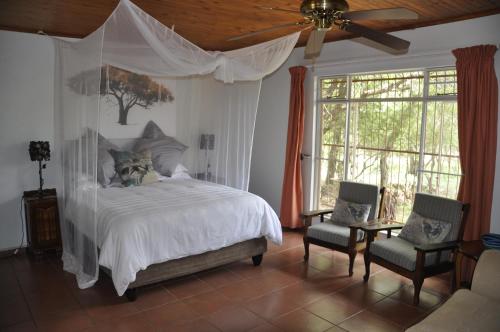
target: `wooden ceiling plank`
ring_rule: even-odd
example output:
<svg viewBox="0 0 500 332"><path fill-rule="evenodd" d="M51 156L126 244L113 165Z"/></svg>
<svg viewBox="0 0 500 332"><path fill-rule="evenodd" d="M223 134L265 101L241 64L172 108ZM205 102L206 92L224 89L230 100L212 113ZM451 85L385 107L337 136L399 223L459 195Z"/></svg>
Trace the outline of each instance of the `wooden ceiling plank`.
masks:
<svg viewBox="0 0 500 332"><path fill-rule="evenodd" d="M282 29L249 38L231 42L226 41L232 36L273 26L299 20L301 16L290 13L262 9L261 7L277 7L289 9L299 8L300 0L259 0L253 1L239 0L132 0L135 4L167 26L175 25L175 30L192 42L208 50L229 50L247 46L282 36L298 29ZM35 33L41 29L51 35L82 38L100 27L114 9L119 0L0 0L0 29ZM351 10L358 10L403 7L416 11L421 17L416 21L362 21L368 26L378 30L389 32L451 22L500 13L500 0L379 0L375 1L365 0L348 0ZM351 38L351 35L335 29L327 34L326 41L332 41ZM303 46L307 39L308 31L300 37L298 46Z"/></svg>

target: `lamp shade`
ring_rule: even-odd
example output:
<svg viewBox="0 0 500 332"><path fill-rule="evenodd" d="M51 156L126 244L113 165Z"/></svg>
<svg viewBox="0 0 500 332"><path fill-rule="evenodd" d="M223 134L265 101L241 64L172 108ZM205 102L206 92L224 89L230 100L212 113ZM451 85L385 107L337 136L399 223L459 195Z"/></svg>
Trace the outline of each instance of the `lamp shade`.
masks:
<svg viewBox="0 0 500 332"><path fill-rule="evenodd" d="M48 141L30 141L29 146L29 152L31 161L46 161L50 160L50 145Z"/></svg>

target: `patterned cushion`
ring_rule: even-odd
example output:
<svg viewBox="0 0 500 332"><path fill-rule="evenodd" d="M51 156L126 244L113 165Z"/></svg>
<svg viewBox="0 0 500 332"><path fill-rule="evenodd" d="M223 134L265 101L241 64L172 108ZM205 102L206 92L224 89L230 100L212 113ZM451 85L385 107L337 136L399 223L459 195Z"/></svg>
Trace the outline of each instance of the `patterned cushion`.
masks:
<svg viewBox="0 0 500 332"><path fill-rule="evenodd" d="M399 237L391 237L391 238L373 241L370 248L370 253L374 255L382 258L409 271L415 271L417 251L414 248L414 244ZM425 257L425 266L429 266L437 263L437 258L438 256L436 252L427 253ZM449 259L451 251L443 251L441 254L441 258L440 262L443 262Z"/></svg>
<svg viewBox="0 0 500 332"><path fill-rule="evenodd" d="M378 206L380 196L378 186L369 184L346 181L340 181L339 195L338 197L346 201L361 204L370 204L371 206L370 212L367 220L372 220L377 218Z"/></svg>
<svg viewBox="0 0 500 332"><path fill-rule="evenodd" d="M158 178L153 168L150 152L146 151L140 154L124 151L118 151L110 148L109 152L113 157L115 161L115 167L117 174L120 178L123 186L135 186L157 182Z"/></svg>
<svg viewBox="0 0 500 332"><path fill-rule="evenodd" d="M454 241L458 239L463 213L463 203L459 201L442 197L421 193L416 193L412 210L425 217L452 223L452 228L445 241Z"/></svg>
<svg viewBox="0 0 500 332"><path fill-rule="evenodd" d="M414 244L430 244L443 242L449 233L452 227L451 223L424 217L413 211L412 211L405 225L398 236Z"/></svg>
<svg viewBox="0 0 500 332"><path fill-rule="evenodd" d="M360 204L346 201L338 198L331 216L331 222L341 225L347 226L354 223L367 221L371 207L371 204Z"/></svg>
<svg viewBox="0 0 500 332"><path fill-rule="evenodd" d="M327 242L336 244L342 246L347 247L348 245L350 234L350 228L348 227L335 224L330 221L325 221L325 222L313 225L308 228L307 232L307 236L313 238ZM364 236L364 232L358 229L357 237L357 241L363 240Z"/></svg>

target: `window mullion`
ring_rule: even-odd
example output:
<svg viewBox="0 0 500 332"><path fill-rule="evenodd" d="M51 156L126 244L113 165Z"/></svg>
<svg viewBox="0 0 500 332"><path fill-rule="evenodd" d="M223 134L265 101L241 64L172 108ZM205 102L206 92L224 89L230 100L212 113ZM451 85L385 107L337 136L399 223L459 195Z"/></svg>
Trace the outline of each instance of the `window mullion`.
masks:
<svg viewBox="0 0 500 332"><path fill-rule="evenodd" d="M421 131L420 136L419 159L419 168L417 174L418 174L417 179L417 192L421 192L422 186L423 174L422 170L424 169L424 157L426 132L427 116L428 98L429 78L429 74L428 70L424 70L424 87L423 92L424 96L423 97L422 110Z"/></svg>
<svg viewBox="0 0 500 332"><path fill-rule="evenodd" d="M349 180L349 159L350 153L349 149L350 137L350 127L351 109L351 105L350 101L351 97L351 82L352 80L351 75L347 75L347 91L346 114L345 137L344 141L345 145L344 156L345 154L344 161L344 180Z"/></svg>

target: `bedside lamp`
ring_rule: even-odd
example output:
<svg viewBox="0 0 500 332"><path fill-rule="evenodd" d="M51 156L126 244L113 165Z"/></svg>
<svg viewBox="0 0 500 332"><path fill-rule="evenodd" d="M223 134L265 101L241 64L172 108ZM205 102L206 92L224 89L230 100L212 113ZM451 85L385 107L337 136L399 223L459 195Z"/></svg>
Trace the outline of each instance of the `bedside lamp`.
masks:
<svg viewBox="0 0 500 332"><path fill-rule="evenodd" d="M40 183L39 192L39 196L43 196L43 187L44 181L42 175L42 169L46 169L46 164L42 165L42 161L46 161L50 160L50 145L48 141L30 141L29 146L29 152L31 161L38 161L39 167L39 179Z"/></svg>

